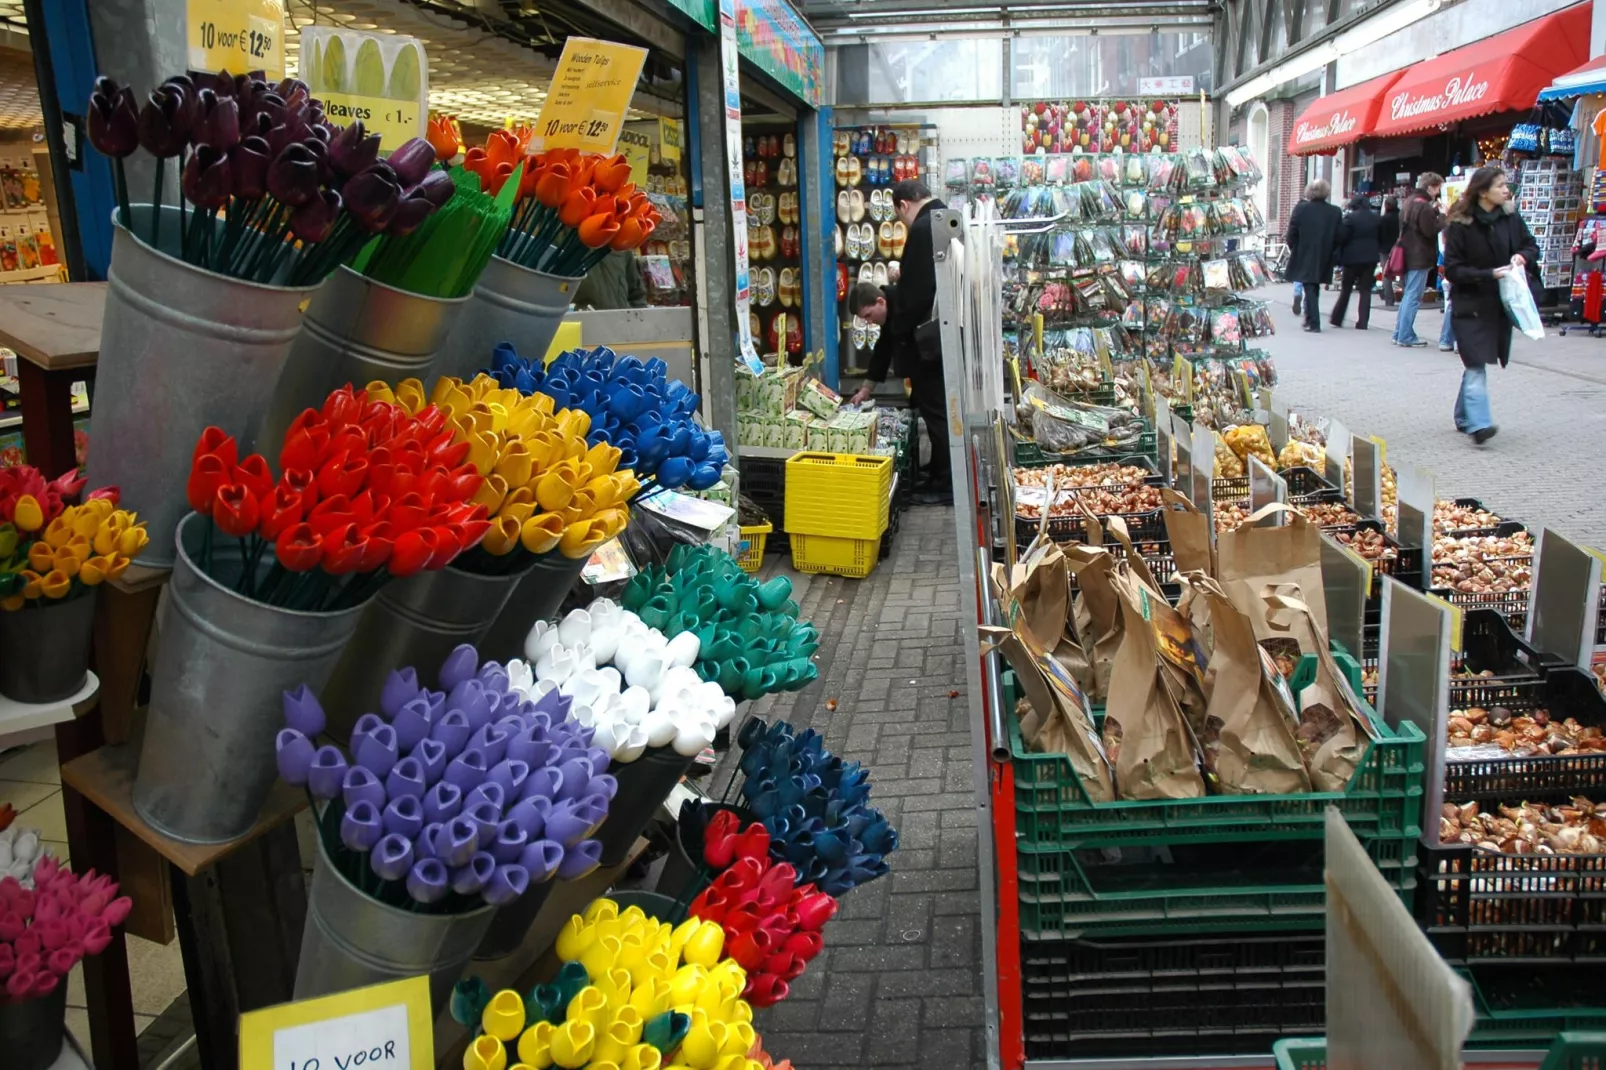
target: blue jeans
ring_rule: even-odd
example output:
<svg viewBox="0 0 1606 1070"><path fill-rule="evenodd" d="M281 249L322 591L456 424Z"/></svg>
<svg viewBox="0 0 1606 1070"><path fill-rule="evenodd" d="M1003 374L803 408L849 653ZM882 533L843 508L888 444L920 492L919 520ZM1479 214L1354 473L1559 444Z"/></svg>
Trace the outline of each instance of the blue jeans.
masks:
<svg viewBox="0 0 1606 1070"><path fill-rule="evenodd" d="M1450 291L1450 287L1447 282L1443 287L1444 301L1443 320L1439 340L1440 348L1453 348L1456 344L1453 326Z"/></svg>
<svg viewBox="0 0 1606 1070"><path fill-rule="evenodd" d="M1303 284L1299 281L1294 281L1292 285L1293 287L1293 293L1295 297L1300 297L1303 293Z"/></svg>
<svg viewBox="0 0 1606 1070"><path fill-rule="evenodd" d="M1393 337L1395 342L1404 345L1411 345L1418 341L1414 328L1414 319L1419 308L1429 272L1427 268L1406 271L1395 331Z"/></svg>
<svg viewBox="0 0 1606 1070"><path fill-rule="evenodd" d="M1469 434L1493 425L1487 390L1487 366L1465 367L1454 410L1454 419L1458 430Z"/></svg>

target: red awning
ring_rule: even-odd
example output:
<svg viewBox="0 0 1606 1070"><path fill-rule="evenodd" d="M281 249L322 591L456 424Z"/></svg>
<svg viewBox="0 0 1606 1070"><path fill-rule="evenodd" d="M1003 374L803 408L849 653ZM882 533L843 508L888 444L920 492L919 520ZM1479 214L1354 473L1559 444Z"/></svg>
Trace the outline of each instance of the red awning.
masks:
<svg viewBox="0 0 1606 1070"><path fill-rule="evenodd" d="M1286 150L1293 155L1328 154L1371 133L1386 92L1405 74L1402 69L1317 99L1301 115L1295 123Z"/></svg>
<svg viewBox="0 0 1606 1070"><path fill-rule="evenodd" d="M1401 135L1491 113L1529 110L1555 76L1568 71L1587 60L1591 25L1591 4L1582 3L1411 67L1387 93L1372 135L1380 137Z"/></svg>

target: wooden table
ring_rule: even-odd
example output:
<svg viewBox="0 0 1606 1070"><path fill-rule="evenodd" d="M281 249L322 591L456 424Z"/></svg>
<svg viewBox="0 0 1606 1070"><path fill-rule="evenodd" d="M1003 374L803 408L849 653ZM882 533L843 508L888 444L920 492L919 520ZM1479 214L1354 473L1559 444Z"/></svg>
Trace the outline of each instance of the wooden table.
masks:
<svg viewBox="0 0 1606 1070"><path fill-rule="evenodd" d="M28 461L50 479L75 466L71 388L73 381L92 380L99 353L107 283L101 282L41 283L0 286L0 343L18 353L18 375L22 408L24 440Z"/></svg>

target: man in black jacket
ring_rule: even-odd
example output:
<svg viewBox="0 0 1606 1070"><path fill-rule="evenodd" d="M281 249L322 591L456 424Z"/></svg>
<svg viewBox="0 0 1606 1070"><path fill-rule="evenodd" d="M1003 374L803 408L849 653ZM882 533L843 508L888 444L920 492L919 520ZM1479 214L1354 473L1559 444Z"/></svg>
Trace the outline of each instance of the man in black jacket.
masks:
<svg viewBox="0 0 1606 1070"><path fill-rule="evenodd" d="M1355 194L1338 229L1335 258L1342 269L1341 292L1333 307L1330 320L1333 326L1342 327L1351 292L1357 292L1359 301L1356 329L1366 330L1368 324L1374 278L1379 258L1379 233L1381 217L1371 209L1367 194Z"/></svg>
<svg viewBox="0 0 1606 1070"><path fill-rule="evenodd" d="M922 359L915 342L915 329L931 319L937 284L930 213L945 206L921 181L909 179L897 183L893 189L894 208L909 230L898 285L884 290L871 284L859 284L849 294L849 311L883 327L872 355L866 381L850 399L857 404L869 398L875 385L885 380L889 370L910 381L912 402L922 417L931 446L931 460L915 490L924 504L952 503L949 449L945 415L946 397L941 360Z"/></svg>
<svg viewBox="0 0 1606 1070"><path fill-rule="evenodd" d="M1285 274L1288 279L1301 283L1303 292L1304 331L1320 332L1319 294L1322 284L1331 280L1338 229L1342 218L1342 212L1328 202L1331 184L1318 178L1305 187L1305 200L1296 206L1291 215L1286 236L1289 253L1288 265Z"/></svg>

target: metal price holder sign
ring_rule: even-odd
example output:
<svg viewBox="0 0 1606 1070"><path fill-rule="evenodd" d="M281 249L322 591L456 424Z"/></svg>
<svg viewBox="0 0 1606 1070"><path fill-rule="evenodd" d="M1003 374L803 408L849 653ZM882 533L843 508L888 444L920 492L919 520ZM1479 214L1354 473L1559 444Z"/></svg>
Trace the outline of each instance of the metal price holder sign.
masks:
<svg viewBox="0 0 1606 1070"><path fill-rule="evenodd" d="M1399 545L1402 564L1409 551L1417 550L1419 567L1413 571L1397 569L1396 574L1401 581L1423 590L1431 588L1432 522L1435 493L1434 476L1421 468L1398 468L1396 472L1397 521L1395 538Z"/></svg>
<svg viewBox="0 0 1606 1070"><path fill-rule="evenodd" d="M1391 728L1410 720L1426 737L1428 775L1423 810L1425 835L1437 835L1429 827L1442 808L1444 795L1449 689L1452 667L1452 652L1461 646L1461 611L1441 599L1415 590L1385 575L1383 583L1377 711Z"/></svg>
<svg viewBox="0 0 1606 1070"><path fill-rule="evenodd" d="M1191 424L1174 413L1167 413L1171 423L1176 455L1174 486L1179 492L1190 500L1194 500L1194 486L1196 474L1194 460L1194 442Z"/></svg>
<svg viewBox="0 0 1606 1070"><path fill-rule="evenodd" d="M1191 500L1195 506L1206 518L1206 530L1213 534L1214 529L1211 487L1215 469L1215 431L1207 426L1192 424L1190 428L1194 469Z"/></svg>
<svg viewBox="0 0 1606 1070"><path fill-rule="evenodd" d="M1363 625L1366 604L1371 595L1374 573L1370 562L1327 535L1321 537L1321 565L1330 637L1359 661L1364 655Z"/></svg>
<svg viewBox="0 0 1606 1070"><path fill-rule="evenodd" d="M1173 437L1170 427L1161 422L1155 424L1157 455L1157 467L1165 485L1173 485L1174 470Z"/></svg>
<svg viewBox="0 0 1606 1070"><path fill-rule="evenodd" d="M1267 504L1287 504L1288 500L1286 481L1257 457L1251 454L1247 461L1249 484L1249 511L1252 516ZM1262 518L1256 526L1284 526L1287 522L1287 514L1279 511Z"/></svg>
<svg viewBox="0 0 1606 1070"><path fill-rule="evenodd" d="M1351 444L1351 434L1337 419L1330 420L1325 445L1326 464L1325 477L1335 487L1344 488L1344 468L1349 459Z"/></svg>
<svg viewBox="0 0 1606 1070"><path fill-rule="evenodd" d="M1353 503L1356 510L1362 517L1382 519L1381 473L1382 469L1382 447L1375 440L1355 434L1351 439L1351 460L1353 472Z"/></svg>
<svg viewBox="0 0 1606 1070"><path fill-rule="evenodd" d="M1599 625L1602 561L1597 552L1574 543L1546 527L1539 532L1534 559L1527 628L1527 638L1540 653L1589 672Z"/></svg>
<svg viewBox="0 0 1606 1070"><path fill-rule="evenodd" d="M1263 388L1269 417L1267 425L1268 435L1274 450L1279 453L1287 445L1289 438L1289 414L1287 404L1272 394L1269 388Z"/></svg>

